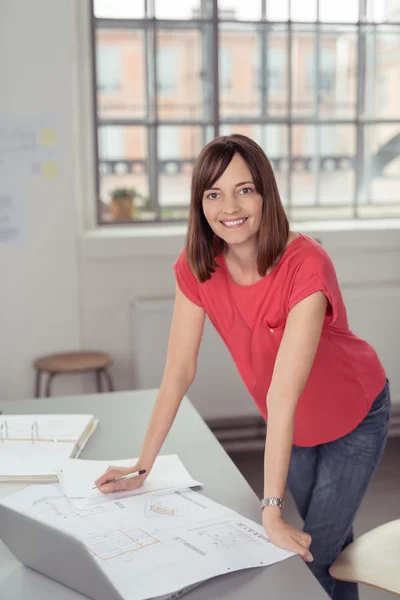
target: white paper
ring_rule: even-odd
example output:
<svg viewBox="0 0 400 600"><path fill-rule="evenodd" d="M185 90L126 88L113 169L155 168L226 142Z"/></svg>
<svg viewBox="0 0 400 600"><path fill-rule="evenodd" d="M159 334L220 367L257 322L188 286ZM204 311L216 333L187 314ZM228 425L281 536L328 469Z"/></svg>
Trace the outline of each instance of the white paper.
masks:
<svg viewBox="0 0 400 600"><path fill-rule="evenodd" d="M114 501L105 505L82 511L76 509L57 484L44 487L32 486L1 500L4 504L65 531L81 540L125 600L145 600L173 592L193 584L219 575L238 570L269 565L287 558L293 554L277 548L270 543L262 526L217 503L191 490L145 494Z"/></svg>
<svg viewBox="0 0 400 600"><path fill-rule="evenodd" d="M69 457L74 453L78 441L93 419L93 415L0 415L0 422L1 439L0 444L0 478L25 477L43 477L55 475L63 460Z"/></svg>
<svg viewBox="0 0 400 600"><path fill-rule="evenodd" d="M50 114L16 115L0 115L0 176L24 176L39 175L46 179L52 179L57 177L59 169L58 147L59 143L59 133L54 115Z"/></svg>
<svg viewBox="0 0 400 600"><path fill-rule="evenodd" d="M109 461L83 460L67 459L61 464L58 477L64 491L74 505L81 509L89 508L107 503L112 499L118 499L141 494L163 490L172 490L193 487L203 485L190 475L177 455L161 455L156 458L152 470L142 486L136 490L103 495L99 490L92 490L95 480L99 477L111 466L130 467L136 464L137 458Z"/></svg>
<svg viewBox="0 0 400 600"><path fill-rule="evenodd" d="M21 244L23 241L24 203L22 188L13 184L2 182L0 186L0 244Z"/></svg>

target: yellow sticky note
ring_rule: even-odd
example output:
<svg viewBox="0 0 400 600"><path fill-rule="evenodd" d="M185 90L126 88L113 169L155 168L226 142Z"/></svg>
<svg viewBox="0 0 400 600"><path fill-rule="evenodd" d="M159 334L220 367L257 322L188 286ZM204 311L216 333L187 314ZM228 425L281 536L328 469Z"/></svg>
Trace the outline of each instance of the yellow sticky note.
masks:
<svg viewBox="0 0 400 600"><path fill-rule="evenodd" d="M58 173L58 168L57 163L53 162L43 162L41 165L41 173L43 177L50 179L57 177Z"/></svg>
<svg viewBox="0 0 400 600"><path fill-rule="evenodd" d="M55 145L57 141L57 133L56 129L52 128L45 128L41 130L40 137L40 141L41 145Z"/></svg>

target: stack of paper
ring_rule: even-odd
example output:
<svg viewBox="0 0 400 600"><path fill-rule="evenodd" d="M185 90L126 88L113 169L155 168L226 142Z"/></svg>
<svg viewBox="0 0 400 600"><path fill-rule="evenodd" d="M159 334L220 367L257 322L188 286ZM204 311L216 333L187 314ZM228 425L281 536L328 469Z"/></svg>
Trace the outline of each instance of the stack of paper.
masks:
<svg viewBox="0 0 400 600"><path fill-rule="evenodd" d="M56 481L56 473L62 461L71 456L78 457L99 422L91 415L70 415L0 415L0 481Z"/></svg>
<svg viewBox="0 0 400 600"><path fill-rule="evenodd" d="M200 482L192 478L177 455L162 455L157 457L150 473L142 486L136 490L109 494L103 494L97 490L92 490L95 480L103 474L109 466L126 467L131 467L137 463L137 458L126 459L113 461L81 460L68 459L63 461L58 472L58 479L66 495L77 508L82 509L98 506L110 501L130 496L156 492L163 490L178 490L192 487L203 486Z"/></svg>
<svg viewBox="0 0 400 600"><path fill-rule="evenodd" d="M175 491L141 494L85 510L78 510L64 494L59 485L45 486L32 486L0 500L6 505L35 519L41 520L81 540L111 582L125 600L145 600L172 593L192 585L220 575L243 569L266 566L287 558L293 554L277 548L269 540L262 526L192 490Z"/></svg>

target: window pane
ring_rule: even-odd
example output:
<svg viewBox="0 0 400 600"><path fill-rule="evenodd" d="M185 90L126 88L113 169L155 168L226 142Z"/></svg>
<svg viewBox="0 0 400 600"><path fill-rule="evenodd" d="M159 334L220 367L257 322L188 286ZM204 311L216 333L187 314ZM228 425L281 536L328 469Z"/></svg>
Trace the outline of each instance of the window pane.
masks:
<svg viewBox="0 0 400 600"><path fill-rule="evenodd" d="M274 172L282 202L287 205L287 181L288 159L288 135L287 126L278 124L269 124L267 125L253 125L251 137L261 146L271 163Z"/></svg>
<svg viewBox="0 0 400 600"><path fill-rule="evenodd" d="M260 53L259 38L253 25L224 25L220 32L220 116L252 116L260 114Z"/></svg>
<svg viewBox="0 0 400 600"><path fill-rule="evenodd" d="M400 180L400 123L392 124L369 125L365 127L365 160L366 180L363 192L363 200L366 206L363 212L369 214L368 205L375 204L375 208L372 214L376 214L377 208L379 216L386 215L400 214L399 198Z"/></svg>
<svg viewBox="0 0 400 600"><path fill-rule="evenodd" d="M220 19L246 21L259 20L261 17L262 0L218 0L219 16Z"/></svg>
<svg viewBox="0 0 400 600"><path fill-rule="evenodd" d="M138 118L146 116L147 112L146 103L146 75L144 49L144 39L143 32L138 30L129 31L120 29L101 29L96 30L96 69L98 106L99 116L105 118Z"/></svg>
<svg viewBox="0 0 400 600"><path fill-rule="evenodd" d="M350 23L357 22L359 18L359 0L346 0L346 3L335 2L331 0L319 0L320 4L320 20L327 22L338 23L345 22Z"/></svg>
<svg viewBox="0 0 400 600"><path fill-rule="evenodd" d="M298 21L311 22L316 21L317 15L317 0L302 0L299 2L291 2L291 21Z"/></svg>
<svg viewBox="0 0 400 600"><path fill-rule="evenodd" d="M291 75L292 89L292 111L294 116L310 116L315 114L316 107L315 68L316 63L315 56L315 27L300 26L302 27L294 27L292 38L292 71Z"/></svg>
<svg viewBox="0 0 400 600"><path fill-rule="evenodd" d="M314 219L329 217L346 218L352 215L352 202L354 194L354 176L355 132L352 126L344 126L328 125L324 126L304 125L295 125L292 129L292 176L291 180L292 194L292 217L302 219Z"/></svg>
<svg viewBox="0 0 400 600"><path fill-rule="evenodd" d="M99 18L143 18L145 15L144 8L145 4L145 0L134 0L130 2L126 0L94 0L94 8L95 16Z"/></svg>
<svg viewBox="0 0 400 600"><path fill-rule="evenodd" d="M168 30L157 30L157 89L158 115L159 119L201 118L207 110L203 87L202 56L202 37L199 29Z"/></svg>
<svg viewBox="0 0 400 600"><path fill-rule="evenodd" d="M318 94L321 118L354 118L356 113L357 87L357 37L354 29L342 27L334 29L324 29L320 36L319 55L319 87Z"/></svg>
<svg viewBox="0 0 400 600"><path fill-rule="evenodd" d="M146 128L134 126L100 126L98 130L99 155L100 193L100 207L102 220L108 222L141 219L152 217L148 197L147 155L148 157ZM130 201L123 198L121 193L117 194L118 198L112 198L113 192L125 188L134 191L134 195L138 195L133 201L133 207L129 205Z"/></svg>
<svg viewBox="0 0 400 600"><path fill-rule="evenodd" d="M285 116L288 112L288 58L287 31L286 27L273 26L266 35L265 50L266 48L266 56L265 61L266 65L267 111L268 114L274 116Z"/></svg>
<svg viewBox="0 0 400 600"><path fill-rule="evenodd" d="M380 28L381 27L366 32L367 56L366 93L366 114L371 117L393 118L400 119L399 85L400 81L400 27Z"/></svg>
<svg viewBox="0 0 400 600"><path fill-rule="evenodd" d="M160 207L161 218L166 220L171 219L187 218L190 195L190 185L192 169L197 156L206 142L205 133L202 127L192 126L178 126L162 125L158 129L159 161L158 159Z"/></svg>
<svg viewBox="0 0 400 600"><path fill-rule="evenodd" d="M206 10L207 3L205 3L200 0L187 0L176 2L169 2L165 0L156 0L155 7L155 16L159 19L178 19L176 20L185 19L183 20L197 19L209 16L209 14L202 12Z"/></svg>
<svg viewBox="0 0 400 600"><path fill-rule="evenodd" d="M367 17L368 21L378 22L382 22L386 21L391 22L396 22L400 21L400 5L398 0L368 0L367 5Z"/></svg>
<svg viewBox="0 0 400 600"><path fill-rule="evenodd" d="M271 21L285 21L289 19L289 4L288 0L266 0L266 11L267 19Z"/></svg>

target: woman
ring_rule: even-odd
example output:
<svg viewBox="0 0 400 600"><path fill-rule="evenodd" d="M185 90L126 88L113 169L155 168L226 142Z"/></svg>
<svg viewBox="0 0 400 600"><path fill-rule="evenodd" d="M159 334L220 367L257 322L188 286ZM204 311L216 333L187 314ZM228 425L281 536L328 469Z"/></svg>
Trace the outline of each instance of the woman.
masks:
<svg viewBox="0 0 400 600"><path fill-rule="evenodd" d="M302 556L330 596L338 600L354 600L358 597L356 584L333 581L328 568L344 547L352 541L352 523L365 491L383 453L389 422L390 396L384 370L374 350L349 330L345 308L333 265L324 249L314 240L290 230L270 163L261 148L253 141L242 135L216 138L204 148L197 160L193 173L188 233L186 247L175 264L177 288L165 371L138 463L127 469L111 468L95 483L103 493L139 487L147 476L173 422L181 400L195 377L197 359L206 313L226 344L249 392L268 423L265 449L262 523L274 545L296 552ZM282 519L281 512L285 488L288 484L304 522L304 531L297 530ZM117 483L112 480L140 469L146 469L145 475Z"/></svg>

